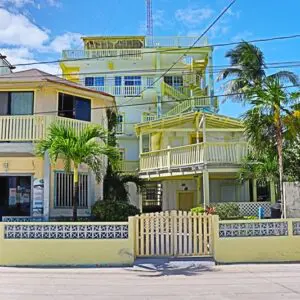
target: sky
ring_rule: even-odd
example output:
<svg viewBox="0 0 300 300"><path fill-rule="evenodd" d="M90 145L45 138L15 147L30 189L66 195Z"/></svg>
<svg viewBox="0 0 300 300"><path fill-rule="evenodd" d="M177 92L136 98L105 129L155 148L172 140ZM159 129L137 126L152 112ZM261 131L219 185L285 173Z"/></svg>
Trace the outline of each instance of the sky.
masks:
<svg viewBox="0 0 300 300"><path fill-rule="evenodd" d="M12 64L36 62L60 59L62 49L82 48L81 37L89 35L128 35L145 34L146 5L144 0L13 0L0 0L0 53L4 54ZM300 0L237 0L233 6L207 34L210 44L214 44L280 36L295 34L300 34L300 24L299 20ZM153 0L154 35L158 36L199 35L211 24L214 19L231 0ZM288 40L256 43L263 51L267 62L300 61L300 38ZM223 98L220 98L220 113L228 116L239 117L247 109L243 105L229 101L223 102ZM234 46L214 47L214 66L228 65L228 61L225 57L225 53ZM61 68L56 64L44 64L35 66L53 74L59 74ZM221 83L216 83L215 94L222 94ZM300 68L289 69L299 74ZM279 69L269 69L268 73L274 73ZM17 71L25 68L17 67Z"/></svg>

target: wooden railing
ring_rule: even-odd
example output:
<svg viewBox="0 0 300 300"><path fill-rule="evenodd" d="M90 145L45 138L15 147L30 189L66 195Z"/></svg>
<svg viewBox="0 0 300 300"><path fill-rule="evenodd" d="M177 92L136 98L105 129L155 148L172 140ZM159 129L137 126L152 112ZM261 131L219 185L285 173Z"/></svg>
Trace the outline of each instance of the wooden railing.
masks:
<svg viewBox="0 0 300 300"><path fill-rule="evenodd" d="M212 142L202 143L166 149L140 154L140 172L146 171L175 168L180 167L189 166L202 163L213 163L236 164L240 164L243 158L246 156L248 149L247 143L243 142L219 142L215 143Z"/></svg>
<svg viewBox="0 0 300 300"><path fill-rule="evenodd" d="M55 116L42 116L29 115L25 116L0 116L0 141L4 142L4 141L27 142L25 141L32 142L41 140L46 137L48 127L51 123L56 122L67 125L73 127L76 131L78 133L91 123L88 122L77 120Z"/></svg>
<svg viewBox="0 0 300 300"><path fill-rule="evenodd" d="M185 100L189 96L187 93L187 89L184 87L178 87L176 88L171 86L164 82L162 82L161 85L161 90L163 95L169 96L175 99L180 100Z"/></svg>
<svg viewBox="0 0 300 300"><path fill-rule="evenodd" d="M82 50L63 50L62 55L63 60L66 59L72 59L93 58L103 58L113 60L113 59L122 60L141 60L142 58L142 50L140 49L108 49L90 50L86 50L80 49Z"/></svg>
<svg viewBox="0 0 300 300"><path fill-rule="evenodd" d="M121 171L125 173L137 173L139 168L139 161L131 161L125 160L121 162Z"/></svg>

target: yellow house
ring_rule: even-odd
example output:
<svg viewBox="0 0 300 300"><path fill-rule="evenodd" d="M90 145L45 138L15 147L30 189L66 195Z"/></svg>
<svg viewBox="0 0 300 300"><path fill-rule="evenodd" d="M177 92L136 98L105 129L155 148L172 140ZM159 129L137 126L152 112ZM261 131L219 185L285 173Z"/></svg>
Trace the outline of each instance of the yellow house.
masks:
<svg viewBox="0 0 300 300"><path fill-rule="evenodd" d="M95 123L107 127L106 107L114 107L115 103L114 97L108 94L87 88L41 71L35 69L0 76L0 216L11 215L34 216L47 218L51 217L72 216L72 174L64 173L62 161L58 163L52 167L47 156L43 160L35 156L34 151L35 143L46 137L48 126L53 122L60 122L64 124L68 124L74 128L80 130L91 123ZM89 214L91 206L95 200L102 197L102 183L96 183L94 175L84 166L80 167L80 190L79 215L84 216Z"/></svg>
<svg viewBox="0 0 300 300"><path fill-rule="evenodd" d="M248 148L243 125L240 120L213 113L200 111L201 112L191 112L136 125L136 130L140 143L140 177L151 182L159 183L161 196L157 204L161 206L162 210L188 210L200 204L204 206L221 202L237 202L243 213L253 215L257 213L258 205L266 206L269 213L269 204L256 203L257 199L257 188L256 183L247 181L242 184L237 181L237 176L242 160L247 154ZM144 201L140 206L147 210L147 205L153 206L155 203ZM274 186L272 185L272 200L274 200ZM143 149L150 149L144 153Z"/></svg>

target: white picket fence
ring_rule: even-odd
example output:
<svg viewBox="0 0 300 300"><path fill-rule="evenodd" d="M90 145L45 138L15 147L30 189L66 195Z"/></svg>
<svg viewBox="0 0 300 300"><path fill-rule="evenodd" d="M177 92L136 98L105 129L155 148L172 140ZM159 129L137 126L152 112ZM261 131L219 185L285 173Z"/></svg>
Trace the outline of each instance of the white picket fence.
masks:
<svg viewBox="0 0 300 300"><path fill-rule="evenodd" d="M192 213L190 212L172 211L170 212L165 212L145 214L136 217L136 256L208 256L212 254L212 215L201 215Z"/></svg>

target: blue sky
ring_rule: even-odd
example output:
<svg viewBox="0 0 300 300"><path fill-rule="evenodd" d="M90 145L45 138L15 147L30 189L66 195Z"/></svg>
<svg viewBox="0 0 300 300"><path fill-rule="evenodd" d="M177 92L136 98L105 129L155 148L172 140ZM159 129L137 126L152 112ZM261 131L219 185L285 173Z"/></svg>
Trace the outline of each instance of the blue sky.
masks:
<svg viewBox="0 0 300 300"><path fill-rule="evenodd" d="M0 52L7 55L9 60L13 63L23 63L60 58L61 50L67 48L80 48L81 44L80 37L84 35L118 35L143 34L145 26L145 0L139 0L41 0L0 0ZM232 8L213 28L208 35L211 44L218 43L294 34L300 33L299 19L300 5L300 0L238 0ZM199 35L212 21L215 16L228 4L230 0L200 0L196 1L188 0L153 0L154 28L155 35ZM257 45L264 51L267 62L290 61L300 61L300 39L261 43ZM246 108L236 103L227 102L221 105L220 113L232 116L239 116ZM216 66L229 64L223 55L231 47L219 47L214 50L214 62ZM59 73L59 66L52 64L37 66L55 74ZM216 93L222 93L216 84ZM300 67L292 70L299 73ZM275 72L276 68L268 71Z"/></svg>

